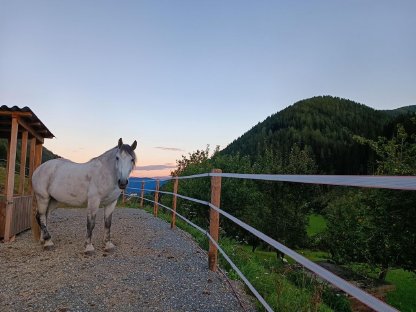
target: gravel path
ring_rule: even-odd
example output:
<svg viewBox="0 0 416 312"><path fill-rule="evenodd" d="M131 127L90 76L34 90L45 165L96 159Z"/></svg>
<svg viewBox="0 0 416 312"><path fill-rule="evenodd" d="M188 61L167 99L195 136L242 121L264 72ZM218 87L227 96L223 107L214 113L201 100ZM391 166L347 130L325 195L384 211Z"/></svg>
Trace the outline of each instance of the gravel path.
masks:
<svg viewBox="0 0 416 312"><path fill-rule="evenodd" d="M54 250L42 250L41 245L33 240L30 231L20 234L14 243L0 245L0 311L120 311L244 311L222 274L212 272L207 269L207 254L197 247L188 234L180 230L171 231L169 224L141 210L124 208L115 210L113 216L112 237L116 248L113 253L104 252L102 241L104 234L102 209L98 212L96 225L93 235L93 242L96 250L93 255L87 256L83 254L83 247L86 222L86 209L59 209L52 213L49 224L49 228L55 245ZM245 302L246 311L254 311L253 306L238 284L240 296Z"/></svg>

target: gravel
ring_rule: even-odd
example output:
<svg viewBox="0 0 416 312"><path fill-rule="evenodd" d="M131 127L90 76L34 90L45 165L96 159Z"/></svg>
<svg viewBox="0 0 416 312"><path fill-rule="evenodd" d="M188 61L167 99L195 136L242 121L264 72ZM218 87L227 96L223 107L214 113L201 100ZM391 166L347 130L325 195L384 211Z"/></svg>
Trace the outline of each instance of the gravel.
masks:
<svg viewBox="0 0 416 312"><path fill-rule="evenodd" d="M84 255L84 237L86 229L86 209L58 209L52 213L48 226L55 245L52 250L43 250L41 245L33 240L30 230L18 235L15 242L7 244L0 244L0 311L134 311L255 311L251 298L242 291L242 286L237 283L232 283L243 303L243 308L223 275L209 271L207 267L207 254L199 248L189 235L179 229L171 230L169 224L139 209L119 208L113 214L112 236L116 249L112 253L105 252L102 240L104 236L103 221L103 211L100 209L93 235L93 243L96 250L92 255Z"/></svg>

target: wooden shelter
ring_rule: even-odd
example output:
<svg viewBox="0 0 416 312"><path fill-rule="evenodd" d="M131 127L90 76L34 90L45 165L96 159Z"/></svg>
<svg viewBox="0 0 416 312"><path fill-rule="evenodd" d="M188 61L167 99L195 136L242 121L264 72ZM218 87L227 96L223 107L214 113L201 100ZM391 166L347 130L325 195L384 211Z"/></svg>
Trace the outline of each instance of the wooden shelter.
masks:
<svg viewBox="0 0 416 312"><path fill-rule="evenodd" d="M42 149L45 138L53 138L54 136L34 113L29 107L20 108L15 106L9 107L3 105L0 108L0 139L8 139L6 172L4 184L4 193L0 198L0 237L4 237L4 243L13 239L15 235L32 227L32 230L38 232L38 227L35 221L34 215L33 194L31 186L31 177L34 171L42 163ZM15 183L16 161L17 146L19 139L21 143L20 166L18 173L19 178L17 192L15 192ZM29 158L29 189L25 191L27 151L30 143Z"/></svg>

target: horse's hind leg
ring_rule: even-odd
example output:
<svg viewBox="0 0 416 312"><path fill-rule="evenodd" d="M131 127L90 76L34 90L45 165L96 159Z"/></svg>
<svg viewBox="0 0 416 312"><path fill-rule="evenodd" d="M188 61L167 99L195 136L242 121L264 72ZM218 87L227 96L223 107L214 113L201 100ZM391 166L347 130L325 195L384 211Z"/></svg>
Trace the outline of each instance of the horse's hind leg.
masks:
<svg viewBox="0 0 416 312"><path fill-rule="evenodd" d="M42 198L37 197L37 208L36 219L41 229L40 240L41 243L44 243L44 247L51 247L54 245L51 239L51 236L47 228L47 218L49 213L57 207L57 201L51 198L48 199Z"/></svg>

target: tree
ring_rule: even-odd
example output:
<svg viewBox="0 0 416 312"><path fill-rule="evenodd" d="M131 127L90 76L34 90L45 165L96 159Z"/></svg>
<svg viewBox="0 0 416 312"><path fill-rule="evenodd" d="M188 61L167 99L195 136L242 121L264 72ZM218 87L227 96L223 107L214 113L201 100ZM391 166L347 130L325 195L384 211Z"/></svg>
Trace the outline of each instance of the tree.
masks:
<svg viewBox="0 0 416 312"><path fill-rule="evenodd" d="M265 218L260 230L280 242L291 248L304 246L307 240L306 228L307 222L307 213L310 211L308 206L313 187L297 183L277 182L263 182L257 182L259 189L265 196L264 202L265 210ZM282 157L279 152L275 152L271 149L266 149L265 154L258 156L258 161L254 166L256 172L272 174L311 174L316 172L316 165L310 150L307 146L302 149L295 143L292 147L287 157Z"/></svg>
<svg viewBox="0 0 416 312"><path fill-rule="evenodd" d="M399 191L374 189L366 190L352 190L329 204L327 211L328 222L327 243L335 261L343 263L354 262L366 262L380 269L379 278L384 280L390 266L398 266L411 271L416 271L416 253L414 247L416 243L416 195L414 191ZM416 155L415 135L409 135L401 124L398 124L395 136L389 140L382 137L375 141L360 137L354 138L363 144L367 144L378 155L377 166L377 173L389 175L416 175L416 165L414 160Z"/></svg>

